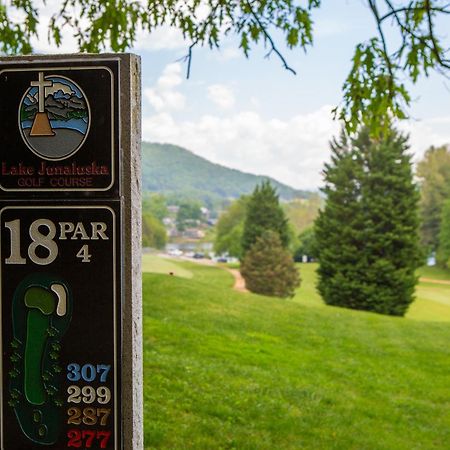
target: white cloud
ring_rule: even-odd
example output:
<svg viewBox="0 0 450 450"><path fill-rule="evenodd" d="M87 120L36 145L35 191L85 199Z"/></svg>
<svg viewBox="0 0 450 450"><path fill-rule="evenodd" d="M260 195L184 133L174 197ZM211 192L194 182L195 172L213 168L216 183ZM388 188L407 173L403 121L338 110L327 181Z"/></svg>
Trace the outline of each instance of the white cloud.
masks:
<svg viewBox="0 0 450 450"><path fill-rule="evenodd" d="M186 49L187 52L188 43L184 39L181 31L177 28L166 26L162 26L157 28L150 33L142 30L138 32L136 41L134 45L133 50L137 51L148 50L148 51L167 50Z"/></svg>
<svg viewBox="0 0 450 450"><path fill-rule="evenodd" d="M184 147L209 160L223 165L252 173L268 175L297 188L314 189L322 184L322 172L324 164L330 157L329 141L339 133L339 123L332 120L331 106L327 105L309 114L299 114L287 120L272 118L267 119L253 111L242 111L224 118L209 114L205 114L196 121L186 120L176 121L170 113L164 112L143 119L143 136L146 141L173 143ZM421 121L404 123L401 128L411 134L410 144L417 161L429 146L450 143L450 116L433 118Z"/></svg>
<svg viewBox="0 0 450 450"><path fill-rule="evenodd" d="M208 87L208 98L217 106L222 109L229 109L233 107L235 103L235 98L232 90L228 86L221 84L215 84Z"/></svg>
<svg viewBox="0 0 450 450"><path fill-rule="evenodd" d="M145 97L157 112L170 111L176 111L184 109L186 102L185 96L180 92L175 89L182 84L183 81L181 64L177 63L174 63L167 65L153 88L146 88L143 92Z"/></svg>
<svg viewBox="0 0 450 450"><path fill-rule="evenodd" d="M431 145L438 146L450 144L450 116L443 116L441 117L435 117L419 120L404 122L400 125L400 129L409 134L411 149L414 154L414 161L418 161L422 158L424 153Z"/></svg>
<svg viewBox="0 0 450 450"><path fill-rule="evenodd" d="M313 189L320 185L323 162L329 158L328 140L338 131L339 125L331 119L331 106L327 105L310 114L298 115L288 120L266 119L254 111L243 111L226 118L206 114L197 121L176 121L169 113L161 113L143 119L143 134L145 140L172 143L183 146L212 161L234 168L253 173L268 175L298 188Z"/></svg>
<svg viewBox="0 0 450 450"><path fill-rule="evenodd" d="M48 28L51 18L54 14L58 13L61 6L61 0L48 0L45 2L41 0L34 3L39 12L39 22L37 28L37 36L32 36L31 43L35 52L48 54L57 53L73 53L78 52L78 46L77 39L73 36L74 30L68 27L62 27L61 32L61 36L62 40L61 44L58 48L53 41L49 45L48 38ZM78 11L74 9L72 10L69 9L68 15L76 16L78 15ZM80 26L85 26L87 23L87 19L81 19ZM22 19L23 16L17 15L17 19Z"/></svg>

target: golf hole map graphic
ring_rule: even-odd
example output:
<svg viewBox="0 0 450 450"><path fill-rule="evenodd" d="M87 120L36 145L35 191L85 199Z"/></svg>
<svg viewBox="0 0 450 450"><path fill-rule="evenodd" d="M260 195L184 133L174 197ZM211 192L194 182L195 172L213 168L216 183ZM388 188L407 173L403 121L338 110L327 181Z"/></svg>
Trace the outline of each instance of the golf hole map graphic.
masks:
<svg viewBox="0 0 450 450"><path fill-rule="evenodd" d="M2 450L56 449L61 450L66 448L121 449L121 206L118 176L118 84L119 62L115 60L95 60L90 59L65 66L63 61L0 64L0 250L1 350L0 444Z"/></svg>

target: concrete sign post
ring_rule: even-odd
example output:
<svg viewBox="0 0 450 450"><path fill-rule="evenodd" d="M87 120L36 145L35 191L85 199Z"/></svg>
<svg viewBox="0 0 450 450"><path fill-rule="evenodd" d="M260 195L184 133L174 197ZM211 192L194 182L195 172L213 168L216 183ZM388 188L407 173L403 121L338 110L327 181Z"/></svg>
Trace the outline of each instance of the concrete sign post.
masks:
<svg viewBox="0 0 450 450"><path fill-rule="evenodd" d="M134 55L71 55L60 56L0 58L0 287L1 347L0 444L2 450L85 448L100 449L142 449L142 341L140 245L141 241L140 182L140 61Z"/></svg>

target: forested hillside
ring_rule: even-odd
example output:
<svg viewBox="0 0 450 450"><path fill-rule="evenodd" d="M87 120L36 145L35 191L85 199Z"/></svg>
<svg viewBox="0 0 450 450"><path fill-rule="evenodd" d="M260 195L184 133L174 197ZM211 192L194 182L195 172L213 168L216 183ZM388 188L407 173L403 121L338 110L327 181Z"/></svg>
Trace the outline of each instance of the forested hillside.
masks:
<svg viewBox="0 0 450 450"><path fill-rule="evenodd" d="M143 165L143 190L146 191L162 193L166 195L176 195L208 202L239 197L252 192L256 185L268 179L276 189L282 200L290 200L296 198L310 198L312 192L296 190L269 177L253 175L212 163L205 159L200 157L185 149L174 145L150 143L144 143L142 147Z"/></svg>

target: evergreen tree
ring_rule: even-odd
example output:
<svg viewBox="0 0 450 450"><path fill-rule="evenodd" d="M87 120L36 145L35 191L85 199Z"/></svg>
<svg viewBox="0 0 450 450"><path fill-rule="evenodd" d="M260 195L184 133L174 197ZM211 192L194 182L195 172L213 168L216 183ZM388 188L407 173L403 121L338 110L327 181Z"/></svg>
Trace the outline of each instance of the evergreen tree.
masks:
<svg viewBox="0 0 450 450"><path fill-rule="evenodd" d="M257 238L255 244L248 250L242 263L241 270L242 275L245 279L247 288L252 292L269 296L286 297L290 297L294 296L295 290L300 284L300 279L298 271L294 263L290 252L283 247L278 233L267 229L261 236Z"/></svg>
<svg viewBox="0 0 450 450"><path fill-rule="evenodd" d="M450 269L450 200L446 200L442 209L441 220L441 224L439 236L439 245L437 255L437 262L440 266L445 267Z"/></svg>
<svg viewBox="0 0 450 450"><path fill-rule="evenodd" d="M274 188L271 185L269 181L266 181L256 187L247 204L246 216L242 238L242 247L243 257L252 246L256 242L257 238L262 236L265 231L271 230L278 234L283 248L287 248L289 245L290 233L288 225L288 221L279 203L279 199Z"/></svg>
<svg viewBox="0 0 450 450"><path fill-rule="evenodd" d="M342 133L339 140L334 140L331 144L331 163L325 165L324 173L325 177L325 184L323 191L327 199L325 207L320 213L315 223L316 249L320 265L318 269L318 290L327 304L356 308L364 302L361 280L363 275L360 271L359 259L364 245L364 240L362 235L363 227L361 209L361 187L360 182L362 169L359 161L360 156L355 147L350 145L346 136Z"/></svg>
<svg viewBox="0 0 450 450"><path fill-rule="evenodd" d="M418 213L419 191L413 182L411 157L407 152L409 148L406 137L392 130L387 137L377 142L372 142L363 149L365 177L362 181L362 198L364 217L364 234L365 242L364 255L366 292L368 309L382 313L403 316L414 298L414 291L417 280L415 272L422 262L421 253L419 249L419 218Z"/></svg>
<svg viewBox="0 0 450 450"><path fill-rule="evenodd" d="M415 271L421 262L418 239L418 192L412 178L411 158L408 152L407 138L392 130L381 140L372 140L365 128L347 146L345 137L332 146L332 163L326 167L325 174L327 202L316 223L316 236L320 263L318 288L326 303L392 315L404 315L413 298L416 281Z"/></svg>

